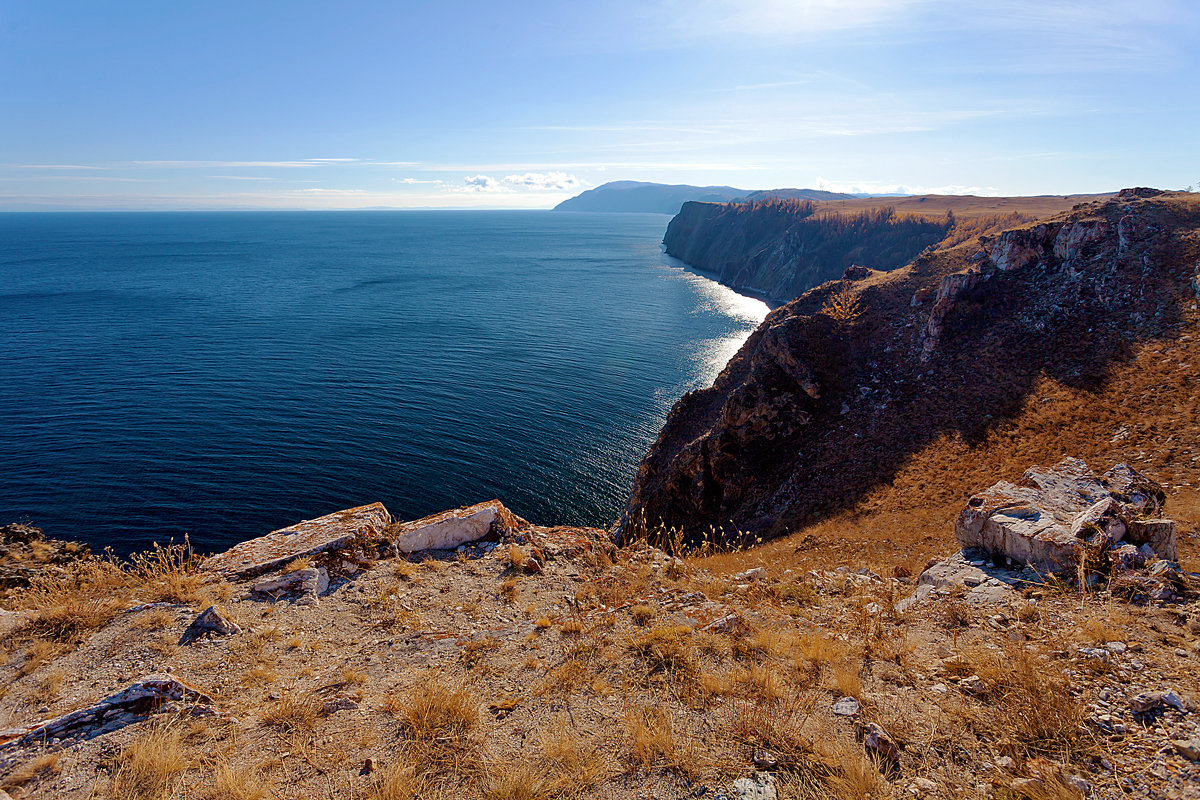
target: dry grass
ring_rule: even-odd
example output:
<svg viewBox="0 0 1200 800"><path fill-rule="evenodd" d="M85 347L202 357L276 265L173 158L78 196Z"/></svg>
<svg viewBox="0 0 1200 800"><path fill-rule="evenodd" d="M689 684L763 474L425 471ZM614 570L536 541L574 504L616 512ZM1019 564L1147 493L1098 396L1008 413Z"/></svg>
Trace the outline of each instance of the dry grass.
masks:
<svg viewBox="0 0 1200 800"><path fill-rule="evenodd" d="M311 694L287 693L263 714L261 721L263 725L276 728L286 732L310 732L316 729L322 710L322 704L319 698Z"/></svg>
<svg viewBox="0 0 1200 800"><path fill-rule="evenodd" d="M976 664L978 673L986 685L999 728L1008 734L1004 741L1011 755L1022 758L1032 755L1043 755L1060 760L1068 760L1084 746L1081 731L1084 714L1083 707L1071 693L1070 684L1057 670L1049 669L1031 651L1019 646L1010 646L1000 655L981 655Z"/></svg>
<svg viewBox="0 0 1200 800"><path fill-rule="evenodd" d="M451 685L438 678L433 678L429 682L415 686L407 694L401 714L401 720L408 735L417 740L455 739L464 737L473 731L480 722L480 712L477 697L465 685Z"/></svg>
<svg viewBox="0 0 1200 800"><path fill-rule="evenodd" d="M218 764L213 773L213 785L205 794L207 800L263 800L268 796L269 786L259 769L249 765L235 766L226 762Z"/></svg>
<svg viewBox="0 0 1200 800"><path fill-rule="evenodd" d="M646 604L638 604L630 607L630 613L634 621L640 625L647 625L657 614L657 610L654 606Z"/></svg>
<svg viewBox="0 0 1200 800"><path fill-rule="evenodd" d="M25 787L31 783L39 783L48 779L59 773L61 768L59 763L60 757L59 752L49 752L36 757L27 764L12 771L0 779L0 790L13 791Z"/></svg>
<svg viewBox="0 0 1200 800"><path fill-rule="evenodd" d="M168 727L155 727L120 751L115 760L115 768L108 787L108 796L114 800L164 800L172 795L189 765L183 751L180 730Z"/></svg>
<svg viewBox="0 0 1200 800"><path fill-rule="evenodd" d="M658 768L664 768L686 774L697 774L703 767L698 752L677 734L670 708L657 705L642 706L632 705L626 708L626 722L629 739L629 760L631 769L649 771Z"/></svg>

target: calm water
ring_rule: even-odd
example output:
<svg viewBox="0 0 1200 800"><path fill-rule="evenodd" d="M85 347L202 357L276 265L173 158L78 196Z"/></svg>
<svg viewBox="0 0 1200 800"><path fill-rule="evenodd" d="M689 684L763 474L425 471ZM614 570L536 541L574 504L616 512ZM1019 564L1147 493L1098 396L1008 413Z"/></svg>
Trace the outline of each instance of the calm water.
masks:
<svg viewBox="0 0 1200 800"><path fill-rule="evenodd" d="M211 551L305 518L378 499L402 519L498 497L518 513L541 523L609 525L619 513L638 461L653 440L671 404L684 392L710 381L766 312L766 306L685 270L659 251L667 216L502 212L380 212L299 213L0 214L0 522L30 520L52 534L126 551L188 533L199 549Z"/></svg>

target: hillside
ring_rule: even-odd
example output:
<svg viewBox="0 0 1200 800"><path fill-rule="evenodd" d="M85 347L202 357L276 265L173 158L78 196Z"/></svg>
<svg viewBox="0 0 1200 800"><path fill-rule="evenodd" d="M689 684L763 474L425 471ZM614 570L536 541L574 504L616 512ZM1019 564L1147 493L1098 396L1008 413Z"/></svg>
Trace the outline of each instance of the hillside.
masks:
<svg viewBox="0 0 1200 800"><path fill-rule="evenodd" d="M1200 471L1197 426L1200 422L1196 374L1200 329L1195 283L1200 250L1200 196L1139 190L1087 204L1047 221L937 249L892 272L852 271L773 311L710 387L682 397L641 466L620 531L627 537L679 528L688 539L765 540L800 531L819 535L823 525L851 532L859 559L873 552L911 565L937 546L953 513L985 476L1006 475L1032 461L1051 462L1066 454L1109 463L1125 452L1192 504Z"/></svg>
<svg viewBox="0 0 1200 800"><path fill-rule="evenodd" d="M848 266L859 265L887 271L905 265L926 248L959 241L1060 212L1100 196L989 198L961 196L927 196L888 198L825 198L758 193L740 203L687 202L669 224L663 241L668 254L709 273L728 286L781 304L824 282L839 277Z"/></svg>
<svg viewBox="0 0 1200 800"><path fill-rule="evenodd" d="M129 562L113 562L43 540L27 526L0 527L0 543L13 543L41 573L3 594L0 706L0 797L137 800L290 798L544 800L563 798L793 800L1123 798L1136 787L1147 797L1187 798L1200 776L1195 687L1200 685L1200 619L1194 614L1195 592L1177 572L1162 603L1130 602L1105 589L1082 594L1022 571L965 564L959 581L931 571L918 582L844 567L801 572L776 563L732 573L703 558L678 559L641 543L615 549L602 531L532 526L493 502L408 523L391 521L378 503L311 520L203 560L184 547L158 548Z"/></svg>
<svg viewBox="0 0 1200 800"><path fill-rule="evenodd" d="M700 187L688 185L670 185L632 181L615 181L586 191L557 205L554 210L584 212L628 212L676 214L685 202L696 201L726 203L773 196L815 200L848 199L852 196L818 190L800 189L761 190L752 192L725 186Z"/></svg>

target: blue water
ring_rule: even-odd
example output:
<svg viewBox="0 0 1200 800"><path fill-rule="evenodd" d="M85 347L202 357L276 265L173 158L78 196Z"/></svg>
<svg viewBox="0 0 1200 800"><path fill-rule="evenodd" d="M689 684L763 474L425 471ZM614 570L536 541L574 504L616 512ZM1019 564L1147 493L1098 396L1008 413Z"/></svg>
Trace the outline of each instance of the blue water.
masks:
<svg viewBox="0 0 1200 800"><path fill-rule="evenodd" d="M765 306L685 270L659 250L665 216L484 211L381 212L0 214L0 522L29 520L56 537L81 539L124 552L187 535L205 552L337 509L379 500L401 519L497 497L515 511L541 524L610 525L620 513L632 476L674 401L687 390L709 383L767 310Z"/></svg>

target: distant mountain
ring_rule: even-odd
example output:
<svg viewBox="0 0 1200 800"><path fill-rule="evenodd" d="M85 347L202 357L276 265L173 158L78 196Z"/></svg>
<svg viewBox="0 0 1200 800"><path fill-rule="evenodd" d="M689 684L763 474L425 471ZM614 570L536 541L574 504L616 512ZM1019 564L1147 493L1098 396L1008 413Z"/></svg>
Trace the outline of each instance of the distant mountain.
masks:
<svg viewBox="0 0 1200 800"><path fill-rule="evenodd" d="M852 195L805 189L785 189L750 191L726 186L699 187L690 185L671 185L633 181L614 181L584 192L559 204L554 211L604 212L632 212L677 214L684 203L689 201L718 202L752 201L775 197L822 200L851 199Z"/></svg>

